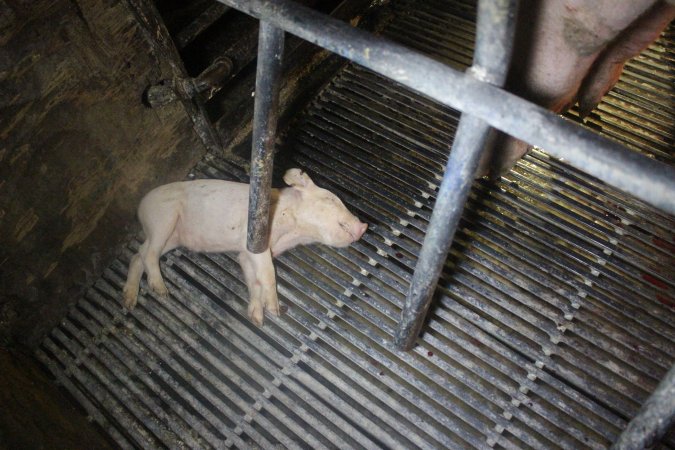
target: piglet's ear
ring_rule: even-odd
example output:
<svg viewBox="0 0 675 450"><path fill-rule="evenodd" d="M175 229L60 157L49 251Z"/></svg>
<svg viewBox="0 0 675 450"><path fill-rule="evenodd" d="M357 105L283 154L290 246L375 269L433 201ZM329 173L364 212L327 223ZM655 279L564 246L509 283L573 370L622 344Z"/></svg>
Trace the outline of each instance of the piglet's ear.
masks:
<svg viewBox="0 0 675 450"><path fill-rule="evenodd" d="M313 186L314 184L310 177L305 173L301 170L297 168L293 168L286 171L286 172L283 178L286 183L290 186L298 188L305 188Z"/></svg>

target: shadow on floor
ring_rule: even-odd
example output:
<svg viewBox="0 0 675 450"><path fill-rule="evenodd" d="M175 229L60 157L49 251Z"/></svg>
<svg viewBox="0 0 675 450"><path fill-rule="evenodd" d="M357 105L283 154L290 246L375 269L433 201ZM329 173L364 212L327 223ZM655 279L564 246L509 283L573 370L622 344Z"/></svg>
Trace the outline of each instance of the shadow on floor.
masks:
<svg viewBox="0 0 675 450"><path fill-rule="evenodd" d="M114 448L105 435L92 423L88 421L84 412L66 393L62 391L33 357L19 351L0 348L0 414L0 449L109 449Z"/></svg>

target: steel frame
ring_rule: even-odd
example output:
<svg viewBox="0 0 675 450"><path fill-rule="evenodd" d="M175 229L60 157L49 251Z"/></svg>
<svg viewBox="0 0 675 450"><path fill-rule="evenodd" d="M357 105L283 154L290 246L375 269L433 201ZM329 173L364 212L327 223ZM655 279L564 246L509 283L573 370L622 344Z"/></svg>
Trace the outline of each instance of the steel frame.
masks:
<svg viewBox="0 0 675 450"><path fill-rule="evenodd" d="M273 160L283 31L289 32L357 63L463 113L404 308L394 344L397 349L408 350L413 346L421 327L470 190L476 169L491 126L529 143L544 148L551 154L613 186L671 214L675 214L675 169L631 151L623 146L563 119L557 115L501 89L509 64L513 38L517 0L480 0L474 63L469 72L465 74L403 46L370 34L288 0L218 0L225 4L261 20L253 133L249 211L248 250L259 253L267 249L270 184ZM663 435L667 428L658 424L674 422L675 410L661 407L675 403L675 366L617 441L617 448L639 448Z"/></svg>

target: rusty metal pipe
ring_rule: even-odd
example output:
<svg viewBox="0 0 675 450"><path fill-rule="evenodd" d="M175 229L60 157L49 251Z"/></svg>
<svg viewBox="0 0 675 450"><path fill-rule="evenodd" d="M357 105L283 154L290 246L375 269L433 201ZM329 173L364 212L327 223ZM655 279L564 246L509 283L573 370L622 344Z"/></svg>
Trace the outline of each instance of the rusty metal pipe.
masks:
<svg viewBox="0 0 675 450"><path fill-rule="evenodd" d="M279 93L284 42L284 31L263 20L260 27L253 124L253 139L251 159L249 201L247 237L247 249L254 253L261 253L269 247L269 209L274 151L278 115Z"/></svg>

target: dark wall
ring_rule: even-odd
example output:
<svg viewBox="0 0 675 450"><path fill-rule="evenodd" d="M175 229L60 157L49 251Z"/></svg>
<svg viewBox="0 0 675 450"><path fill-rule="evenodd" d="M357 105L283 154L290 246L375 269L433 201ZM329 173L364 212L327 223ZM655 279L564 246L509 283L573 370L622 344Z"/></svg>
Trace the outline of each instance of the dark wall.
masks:
<svg viewBox="0 0 675 450"><path fill-rule="evenodd" d="M172 76L169 64L155 48L123 0L49 0L24 1L0 0L0 345L18 341L32 345L59 320L81 291L111 259L115 249L129 234L138 230L135 208L143 194L153 186L182 178L204 151L183 106L179 103L153 111L142 104L142 94L147 85Z"/></svg>
<svg viewBox="0 0 675 450"><path fill-rule="evenodd" d="M0 449L31 449L108 450L116 448L115 444L108 438L96 424L88 420L84 409L76 404L71 397L61 390L31 356L15 351L10 351L0 348L0 405Z"/></svg>

